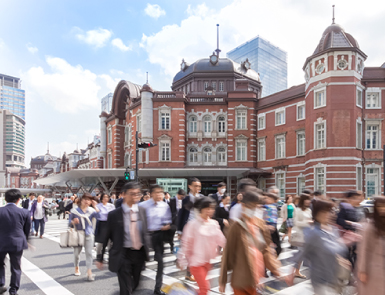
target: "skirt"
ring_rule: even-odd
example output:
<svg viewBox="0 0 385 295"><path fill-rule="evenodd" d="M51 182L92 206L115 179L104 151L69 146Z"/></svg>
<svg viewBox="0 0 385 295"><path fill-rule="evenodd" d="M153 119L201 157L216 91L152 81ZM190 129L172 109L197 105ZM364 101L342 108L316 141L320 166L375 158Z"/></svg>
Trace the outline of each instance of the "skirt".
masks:
<svg viewBox="0 0 385 295"><path fill-rule="evenodd" d="M294 225L294 219L292 218L288 218L286 221L286 225L288 228L292 228Z"/></svg>
<svg viewBox="0 0 385 295"><path fill-rule="evenodd" d="M103 243L107 234L107 221L99 221L99 219L96 226L95 235L95 242L99 243Z"/></svg>

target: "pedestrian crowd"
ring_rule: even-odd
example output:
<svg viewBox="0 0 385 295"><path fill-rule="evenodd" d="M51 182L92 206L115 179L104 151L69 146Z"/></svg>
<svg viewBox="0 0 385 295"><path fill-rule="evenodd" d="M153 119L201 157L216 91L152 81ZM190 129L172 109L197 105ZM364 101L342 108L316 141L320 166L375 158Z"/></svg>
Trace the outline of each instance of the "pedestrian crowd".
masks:
<svg viewBox="0 0 385 295"><path fill-rule="evenodd" d="M20 264L23 251L28 248L28 238L31 234L42 238L49 210L58 207L58 218L68 216L68 226L82 233L82 243L74 249L74 276L80 276L80 254L84 248L86 263L85 281L94 281L92 251L96 245L96 265L100 270L107 264L110 271L117 274L121 295L131 295L139 285L141 274L149 257L150 250L154 251L154 259L157 263L154 294L162 295L165 244L169 244L171 252L177 255L176 265L185 273L185 280L198 283L199 295L207 295L211 287L207 276L211 268L211 261L222 254L219 282L219 291L224 292L229 282L235 295L256 295L263 291L262 278L272 275L287 286L293 285L294 278L308 279L300 270L305 266L309 268L309 277L316 295L341 294L347 286L356 286L359 295L374 294L385 294L385 286L382 286L385 273L385 197L375 197L372 215L363 213L360 203L365 199L362 192L353 190L346 192L342 200L332 200L319 191L304 190L299 196L286 195L283 206L279 206L280 190L276 187L271 187L265 191L258 189L254 181L245 177L238 182L237 193L232 197L226 193L226 183L219 182L216 193L206 196L201 194L202 185L199 179L191 178L188 182L188 193L180 189L175 196L170 196L160 185L154 184L145 192L137 182L127 182L121 189L119 196L102 193L96 196L86 193L79 197L75 195L53 204L48 204L43 197L32 194L22 204L23 209L16 208L22 196L17 189L9 189L4 196L8 204L0 210L0 244L0 294L6 292L4 261L6 254L10 256L11 270L10 294L16 294L20 286L21 269ZM292 259L293 267L289 273L283 273L278 257L282 252L281 244L286 238L295 253ZM180 241L180 248L173 244L176 236Z"/></svg>

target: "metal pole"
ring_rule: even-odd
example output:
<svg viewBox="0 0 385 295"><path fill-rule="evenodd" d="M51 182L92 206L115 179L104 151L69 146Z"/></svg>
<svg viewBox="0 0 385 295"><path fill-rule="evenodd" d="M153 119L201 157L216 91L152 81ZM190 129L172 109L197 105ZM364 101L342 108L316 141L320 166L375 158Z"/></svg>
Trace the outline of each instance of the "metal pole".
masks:
<svg viewBox="0 0 385 295"><path fill-rule="evenodd" d="M139 156L138 141L138 131L136 131L136 168L135 177L135 181L138 182L138 166Z"/></svg>

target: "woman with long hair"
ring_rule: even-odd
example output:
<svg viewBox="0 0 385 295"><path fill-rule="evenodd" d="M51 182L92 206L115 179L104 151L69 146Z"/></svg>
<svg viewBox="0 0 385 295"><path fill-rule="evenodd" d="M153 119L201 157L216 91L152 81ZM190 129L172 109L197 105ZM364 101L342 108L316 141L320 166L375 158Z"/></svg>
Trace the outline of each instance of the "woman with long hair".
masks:
<svg viewBox="0 0 385 295"><path fill-rule="evenodd" d="M85 235L84 247L85 249L86 261L87 273L86 280L90 281L94 281L95 277L92 273L92 266L93 262L92 251L94 244L94 231L96 223L96 219L100 217L98 208L97 203L89 193L85 193L80 199L78 208L73 208L70 213L69 220L69 227L76 227L76 230L80 231L84 231ZM79 264L80 262L80 254L83 247L79 246L80 247L73 247L74 249L75 276L80 276Z"/></svg>
<svg viewBox="0 0 385 295"><path fill-rule="evenodd" d="M216 204L215 200L210 197L204 197L199 199L194 203L194 207L199 213L196 218L188 222L183 230L182 243L182 252L179 260L184 260L183 254L190 268L191 273L194 277L199 287L199 295L206 295L210 288L209 282L206 278L207 274L211 267L210 260L215 258L218 253L218 246L223 248L226 243L226 239L221 230L217 221L212 219L215 210Z"/></svg>
<svg viewBox="0 0 385 295"><path fill-rule="evenodd" d="M385 294L385 283L384 279L385 275L385 259L384 261L385 253L385 197L382 196L375 198L374 207L373 220L367 223L364 227L362 241L358 246L357 264L358 276L358 294L362 295L373 294Z"/></svg>
<svg viewBox="0 0 385 295"><path fill-rule="evenodd" d="M286 223L287 233L288 234L284 234L282 240L283 242L286 236L287 235L290 243L291 237L292 229L294 225L294 220L296 211L295 210L296 207L293 203L293 198L291 195L287 195L285 199L285 203L282 207L281 211L281 215L284 223L285 221Z"/></svg>

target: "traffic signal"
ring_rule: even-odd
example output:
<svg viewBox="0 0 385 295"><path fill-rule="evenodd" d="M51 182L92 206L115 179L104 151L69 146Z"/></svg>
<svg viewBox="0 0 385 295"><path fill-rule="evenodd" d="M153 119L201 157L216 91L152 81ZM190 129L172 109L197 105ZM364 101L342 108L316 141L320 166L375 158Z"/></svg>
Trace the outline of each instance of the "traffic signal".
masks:
<svg viewBox="0 0 385 295"><path fill-rule="evenodd" d="M145 149L150 148L158 145L151 142L143 142L139 144L138 143L138 148L139 148Z"/></svg>
<svg viewBox="0 0 385 295"><path fill-rule="evenodd" d="M124 174L125 180L128 181L130 180L130 174L127 170Z"/></svg>

